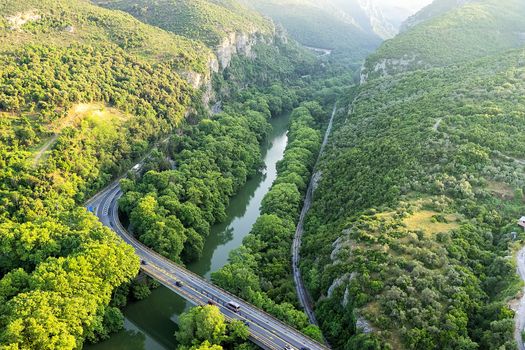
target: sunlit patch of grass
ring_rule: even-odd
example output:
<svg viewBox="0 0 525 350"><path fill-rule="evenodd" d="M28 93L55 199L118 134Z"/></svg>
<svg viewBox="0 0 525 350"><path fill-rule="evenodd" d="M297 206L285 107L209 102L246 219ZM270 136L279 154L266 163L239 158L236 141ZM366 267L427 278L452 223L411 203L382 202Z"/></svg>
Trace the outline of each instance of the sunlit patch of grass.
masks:
<svg viewBox="0 0 525 350"><path fill-rule="evenodd" d="M451 214L441 214L437 212L428 210L421 210L406 218L403 221L407 228L412 231L416 231L421 230L428 234L432 235L441 232L447 232L459 227L459 224L457 215Z"/></svg>

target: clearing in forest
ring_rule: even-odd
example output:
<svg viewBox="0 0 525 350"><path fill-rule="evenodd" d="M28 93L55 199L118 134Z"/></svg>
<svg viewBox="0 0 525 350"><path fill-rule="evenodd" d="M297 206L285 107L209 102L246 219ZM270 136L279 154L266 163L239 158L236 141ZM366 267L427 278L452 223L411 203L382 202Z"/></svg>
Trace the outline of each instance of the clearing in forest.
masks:
<svg viewBox="0 0 525 350"><path fill-rule="evenodd" d="M51 137L44 142L35 152L32 165L37 166L47 159L48 156L52 147L55 143L63 129L79 125L81 121L88 118L94 121L104 122L115 121L119 122L127 119L130 117L118 109L109 107L101 103L80 103L73 106L66 117L58 120L50 124L48 127L49 132L53 133Z"/></svg>
<svg viewBox="0 0 525 350"><path fill-rule="evenodd" d="M488 184L488 189L491 193L500 198L506 200L513 200L515 195L514 190L508 185L502 182L490 181Z"/></svg>
<svg viewBox="0 0 525 350"><path fill-rule="evenodd" d="M404 219L403 221L408 229L413 231L422 230L427 234L433 234L450 231L459 227L458 218L455 214L444 214L428 210L421 210L416 212L412 215Z"/></svg>

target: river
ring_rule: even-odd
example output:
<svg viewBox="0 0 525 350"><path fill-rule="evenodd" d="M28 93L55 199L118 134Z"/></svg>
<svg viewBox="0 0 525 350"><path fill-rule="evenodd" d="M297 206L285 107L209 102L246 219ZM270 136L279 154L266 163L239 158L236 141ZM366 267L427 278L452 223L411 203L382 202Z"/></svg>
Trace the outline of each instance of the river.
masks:
<svg viewBox="0 0 525 350"><path fill-rule="evenodd" d="M243 239L250 231L253 225L260 214L260 206L263 198L268 191L277 176L276 164L282 158L288 141L287 134L289 114L270 120L273 128L267 140L261 149L266 167L265 172L250 179L237 195L233 197L227 210L227 219L222 223L213 226L210 235L205 243L202 258L198 261L188 266L190 270L209 279L212 272L216 271L226 264L230 252L241 245ZM84 346L88 350L173 350L177 346L174 333L177 329L178 316L192 305L165 287L161 287L152 291L151 296L145 300L131 303L124 308L125 322L125 329L111 336L109 340L97 344Z"/></svg>

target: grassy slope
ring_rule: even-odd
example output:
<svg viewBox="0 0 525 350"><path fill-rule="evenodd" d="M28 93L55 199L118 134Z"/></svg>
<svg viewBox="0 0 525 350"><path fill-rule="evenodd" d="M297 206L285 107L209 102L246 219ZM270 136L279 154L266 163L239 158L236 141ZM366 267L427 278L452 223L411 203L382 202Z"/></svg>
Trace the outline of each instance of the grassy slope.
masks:
<svg viewBox="0 0 525 350"><path fill-rule="evenodd" d="M191 68L202 72L206 69L205 65L208 57L207 49L199 43L174 35L144 24L126 14L106 10L93 5L85 0L61 1L44 0L40 1L29 0L24 2L14 1L5 1L0 4L0 37L0 50L6 51L19 48L24 45L44 43L50 45L63 47L73 44L84 44L98 46L112 44L149 61L156 61L175 58L181 61L181 68ZM17 30L11 30L12 24L7 18L18 15L32 13L42 18L36 21L30 21ZM74 29L68 32L70 26Z"/></svg>
<svg viewBox="0 0 525 350"><path fill-rule="evenodd" d="M243 7L234 1L228 0L157 0L153 6L149 0L96 0L95 3L108 8L117 9L128 12L140 20L186 37L204 42L210 47L214 47L221 43L225 36L230 33L240 31L250 33L255 32L272 33L273 25L258 14Z"/></svg>

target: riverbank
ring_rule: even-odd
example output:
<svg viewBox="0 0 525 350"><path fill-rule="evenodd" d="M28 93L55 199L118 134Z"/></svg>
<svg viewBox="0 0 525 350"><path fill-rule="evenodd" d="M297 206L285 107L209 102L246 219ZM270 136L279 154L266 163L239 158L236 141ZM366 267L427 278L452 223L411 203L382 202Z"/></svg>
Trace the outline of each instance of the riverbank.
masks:
<svg viewBox="0 0 525 350"><path fill-rule="evenodd" d="M249 233L253 224L260 215L259 208L263 198L271 186L277 175L276 164L283 156L287 143L287 129L290 115L283 115L270 121L273 129L261 150L264 157L265 171L249 180L236 196L231 199L227 212L227 219L222 223L213 226L211 233L206 241L201 259L193 264L188 265L188 269L209 279L210 274L225 265L230 251L240 246L244 237ZM192 305L164 287L160 287L152 292L151 296L145 300L129 304L123 310L126 317L124 330L114 335L107 341L97 344L86 346L87 350L113 350L117 349L150 350L164 350L175 348L177 344L174 335L179 315Z"/></svg>

